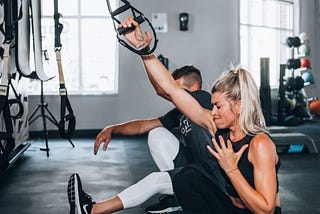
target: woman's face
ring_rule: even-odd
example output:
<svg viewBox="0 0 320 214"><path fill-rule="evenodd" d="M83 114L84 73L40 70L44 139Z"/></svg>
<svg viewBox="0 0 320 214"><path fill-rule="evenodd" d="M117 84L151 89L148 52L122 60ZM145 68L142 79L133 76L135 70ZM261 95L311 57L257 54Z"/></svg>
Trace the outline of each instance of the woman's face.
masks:
<svg viewBox="0 0 320 214"><path fill-rule="evenodd" d="M240 109L240 102L236 102L231 100L226 97L225 93L218 92L214 92L212 95L211 101L213 105L212 114L213 114L213 118L217 127L217 128L222 129L227 128L231 128L239 123L237 123L239 117Z"/></svg>

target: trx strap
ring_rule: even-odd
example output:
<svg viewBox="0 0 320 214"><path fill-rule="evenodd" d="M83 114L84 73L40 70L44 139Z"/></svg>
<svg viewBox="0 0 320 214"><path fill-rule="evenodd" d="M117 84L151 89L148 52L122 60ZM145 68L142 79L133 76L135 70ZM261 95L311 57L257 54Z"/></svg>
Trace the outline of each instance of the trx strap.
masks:
<svg viewBox="0 0 320 214"><path fill-rule="evenodd" d="M152 53L155 51L158 41L157 36L156 38L156 33L150 21L144 15L144 14L134 7L126 0L119 0L125 4L112 12L111 6L109 0L106 0L109 12L113 21L114 29L115 29L117 36L116 34L119 43L133 52L140 55L147 55ZM130 45L124 40L119 37L122 35L135 29L135 27L134 26L126 28L117 28L116 24L117 25L118 25L122 22L120 20L115 17L128 10L130 9L135 21L140 24L144 22L146 20L152 30L154 37L154 44L152 48L147 47L140 50L138 50Z"/></svg>
<svg viewBox="0 0 320 214"><path fill-rule="evenodd" d="M2 113L6 130L0 132L0 140L4 140L7 141L7 142L4 148L2 142L0 143L1 153L2 158L8 159L9 155L10 152L14 149L15 145L14 139L12 136L13 131L13 127L10 113L10 109L8 99L8 93L9 93L8 89L9 79L8 81L9 71L9 66L10 62L9 59L9 55L10 43L5 43L3 46L4 52L2 61L3 61L1 72L2 73L0 85L0 110Z"/></svg>
<svg viewBox="0 0 320 214"><path fill-rule="evenodd" d="M63 28L63 26L59 21L60 15L58 11L58 0L54 0L54 12L55 34L55 47L56 59L58 68L59 76L59 86L60 84L59 91L61 100L60 119L61 119L58 125L60 134L63 138L70 139L71 139L74 133L76 124L76 119L73 113L73 111L67 95L67 90L65 86L65 82L63 72L61 60L61 55L60 51L62 46L60 36L62 32ZM66 109L70 113L66 115ZM65 128L67 122L68 122L68 126L66 130L66 126Z"/></svg>
<svg viewBox="0 0 320 214"><path fill-rule="evenodd" d="M0 110L2 113L4 119L5 129L0 131L0 172L4 171L9 165L9 156L11 152L15 146L15 142L13 136L12 138L13 128L8 100L8 93L10 73L10 47L12 39L14 38L13 33L13 29L12 0L4 0L3 3L4 13L4 17L3 18L5 25L3 42L1 44L1 49L3 54L1 57L1 66L0 95Z"/></svg>
<svg viewBox="0 0 320 214"><path fill-rule="evenodd" d="M15 23L15 62L17 70L20 74L21 76L32 79L40 79L38 76L36 71L32 71L30 67L30 6L30 0L24 0L21 2L20 11L20 17L19 21ZM45 76L43 75L39 75L40 77Z"/></svg>
<svg viewBox="0 0 320 214"><path fill-rule="evenodd" d="M18 94L15 89L10 79L9 84L14 94L15 98L11 99L8 99L8 102L10 106L15 105L17 105L18 108L16 113L14 114L16 115L11 115L12 119L16 120L17 119L21 118L24 113L23 101L21 99L21 95L18 95Z"/></svg>
<svg viewBox="0 0 320 214"><path fill-rule="evenodd" d="M31 21L33 38L34 58L35 66L35 70L38 78L42 81L47 81L55 77L53 76L49 76L45 73L43 63L43 56L42 43L41 22L41 0L31 0L31 11L32 17Z"/></svg>

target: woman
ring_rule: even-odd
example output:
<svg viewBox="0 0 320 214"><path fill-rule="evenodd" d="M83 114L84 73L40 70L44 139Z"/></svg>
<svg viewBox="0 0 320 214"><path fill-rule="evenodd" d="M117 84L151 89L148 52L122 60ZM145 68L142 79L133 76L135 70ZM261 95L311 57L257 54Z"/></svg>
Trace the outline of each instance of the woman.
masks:
<svg viewBox="0 0 320 214"><path fill-rule="evenodd" d="M251 75L246 71L242 69L233 69L222 74L212 87L213 119L218 129L216 136L213 140L214 149L208 146L207 147L210 152L218 161L222 169L224 170L227 183L227 195L223 195L219 189L205 177L195 169L189 167L185 168L173 178L173 188L182 206L185 211L201 213L215 213L219 210L229 213L281 213L277 174L280 163L274 143L267 133L259 101L258 90Z"/></svg>
<svg viewBox="0 0 320 214"><path fill-rule="evenodd" d="M258 89L250 73L243 69L237 68L224 72L214 83L211 91L213 108L211 114L198 105L190 95L179 89L165 68L157 59L155 55L149 55L142 58L148 76L156 85L162 89L167 96L179 109L185 115L199 125L214 133L217 127L216 137L212 140L214 149L207 145L208 150L218 161L225 174L227 182L227 194L225 195L199 171L193 167L187 167L173 177L173 188L184 210L188 212L215 213L219 204L223 204L224 213L281 213L277 173L280 166L280 161L276 151L275 144L267 133L265 122L261 109ZM127 40L136 47L145 48L151 41L150 33L143 34L138 24L131 17L122 22L122 27L128 27L135 26L135 31L126 34ZM213 200L215 195L218 195L217 200ZM198 185L202 182L208 185Z"/></svg>

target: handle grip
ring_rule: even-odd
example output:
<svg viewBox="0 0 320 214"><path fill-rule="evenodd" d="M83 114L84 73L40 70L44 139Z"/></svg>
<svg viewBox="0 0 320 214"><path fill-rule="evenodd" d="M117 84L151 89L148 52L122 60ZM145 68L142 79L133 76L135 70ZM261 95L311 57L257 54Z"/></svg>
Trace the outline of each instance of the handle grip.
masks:
<svg viewBox="0 0 320 214"><path fill-rule="evenodd" d="M122 13L127 10L131 8L130 4L126 4L124 5L112 12L111 11L111 16L115 16L121 13Z"/></svg>
<svg viewBox="0 0 320 214"><path fill-rule="evenodd" d="M128 28L121 27L117 29L118 33L121 35L134 30L135 28L135 26L130 26L132 27L126 27ZM134 17L134 21L135 21L140 24L144 22L145 20L141 15L139 16L135 18Z"/></svg>

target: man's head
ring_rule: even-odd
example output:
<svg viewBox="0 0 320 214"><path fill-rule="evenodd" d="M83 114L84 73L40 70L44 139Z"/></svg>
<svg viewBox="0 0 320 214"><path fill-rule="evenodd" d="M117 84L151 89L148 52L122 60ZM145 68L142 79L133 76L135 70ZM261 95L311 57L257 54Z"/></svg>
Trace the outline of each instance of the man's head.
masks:
<svg viewBox="0 0 320 214"><path fill-rule="evenodd" d="M191 65L187 65L180 68L174 70L172 73L173 78L175 79L178 85L182 88L186 89L190 91L194 91L199 90L202 88L202 79L200 70Z"/></svg>

